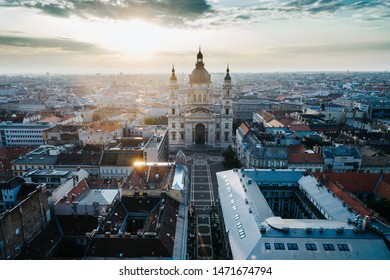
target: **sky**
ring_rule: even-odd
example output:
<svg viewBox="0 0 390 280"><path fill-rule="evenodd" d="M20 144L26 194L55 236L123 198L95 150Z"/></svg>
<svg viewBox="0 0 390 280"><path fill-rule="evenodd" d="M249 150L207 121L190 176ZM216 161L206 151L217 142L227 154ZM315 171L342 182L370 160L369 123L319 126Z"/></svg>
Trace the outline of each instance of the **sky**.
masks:
<svg viewBox="0 0 390 280"><path fill-rule="evenodd" d="M47 72L61 74L123 73L129 74L144 73L170 73L173 64L177 73L190 73L194 67L199 46L204 56L205 67L210 72L224 72L228 63L231 72L344 71L388 71L390 62L390 0L359 1L351 0L146 0L48 0L44 1L26 0L0 0L0 74L42 74Z"/></svg>

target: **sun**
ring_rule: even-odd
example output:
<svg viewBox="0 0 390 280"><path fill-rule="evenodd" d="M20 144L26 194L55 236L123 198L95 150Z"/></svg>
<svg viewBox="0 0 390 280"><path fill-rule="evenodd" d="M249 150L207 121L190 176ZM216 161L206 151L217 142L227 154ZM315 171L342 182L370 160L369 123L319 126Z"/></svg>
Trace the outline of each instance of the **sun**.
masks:
<svg viewBox="0 0 390 280"><path fill-rule="evenodd" d="M162 27L140 20L134 20L127 22L116 22L110 25L106 25L103 45L108 49L119 52L132 57L133 58L140 58L144 59L145 57L150 56L159 51L166 45L168 38L168 31Z"/></svg>

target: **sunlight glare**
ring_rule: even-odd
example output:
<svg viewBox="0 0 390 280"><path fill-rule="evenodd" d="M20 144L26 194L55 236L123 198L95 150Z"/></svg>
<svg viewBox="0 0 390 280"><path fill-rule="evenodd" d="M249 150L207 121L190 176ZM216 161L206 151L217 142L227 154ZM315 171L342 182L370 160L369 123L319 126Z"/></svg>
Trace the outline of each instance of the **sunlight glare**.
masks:
<svg viewBox="0 0 390 280"><path fill-rule="evenodd" d="M103 44L109 49L114 50L135 58L145 58L160 50L163 45L165 45L167 38L167 30L161 27L139 20L136 20L128 22L118 22L114 23L108 28L105 31L106 42Z"/></svg>

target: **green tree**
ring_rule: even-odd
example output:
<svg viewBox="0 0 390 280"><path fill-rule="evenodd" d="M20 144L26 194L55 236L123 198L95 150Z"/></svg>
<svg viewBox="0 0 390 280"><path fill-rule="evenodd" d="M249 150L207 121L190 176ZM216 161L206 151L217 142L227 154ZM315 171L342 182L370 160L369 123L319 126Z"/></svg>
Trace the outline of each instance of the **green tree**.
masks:
<svg viewBox="0 0 390 280"><path fill-rule="evenodd" d="M223 160L223 165L225 169L240 168L241 166L240 162L237 157L236 154L231 145L230 145L222 152Z"/></svg>

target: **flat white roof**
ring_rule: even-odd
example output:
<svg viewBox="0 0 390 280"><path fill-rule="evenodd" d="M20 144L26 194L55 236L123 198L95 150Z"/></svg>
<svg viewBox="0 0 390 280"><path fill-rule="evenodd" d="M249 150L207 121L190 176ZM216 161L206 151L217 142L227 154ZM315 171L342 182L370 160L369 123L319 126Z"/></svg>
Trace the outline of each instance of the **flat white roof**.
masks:
<svg viewBox="0 0 390 280"><path fill-rule="evenodd" d="M374 259L390 259L390 253L381 237L369 231L361 232L351 223L347 223L348 219L354 220L355 214L347 209L338 198L329 193L326 188L317 185L317 180L311 176L302 177L298 180L299 186L310 198L312 202L330 217L329 219L284 219L274 216L268 204L256 183L255 176L251 178L251 172L246 172L243 178L241 170L217 172L218 188L225 226L232 253L234 259L258 259L301 260ZM265 233L259 230L265 225ZM333 246L335 250L328 250L328 246ZM288 248L293 243L296 249Z"/></svg>
<svg viewBox="0 0 390 280"><path fill-rule="evenodd" d="M249 213L250 205L246 204L247 195L236 173L232 171L217 172L218 190L225 223L225 228L228 235L231 249L235 259L246 259L249 254L257 243L261 236L256 220L254 215Z"/></svg>
<svg viewBox="0 0 390 280"><path fill-rule="evenodd" d="M356 214L353 212L348 210L347 206L343 205L342 201L327 190L329 189L324 186L319 185L317 180L312 176L303 176L298 182L301 188L306 192L306 196L312 201L315 206L323 211L328 219L346 222L349 220L354 221Z"/></svg>

